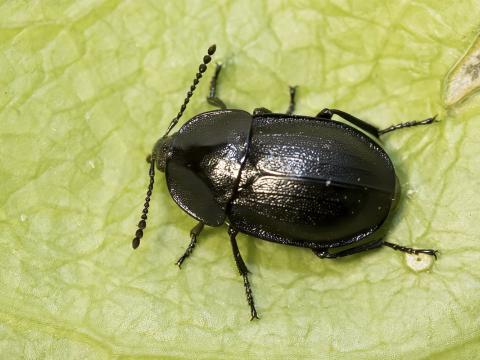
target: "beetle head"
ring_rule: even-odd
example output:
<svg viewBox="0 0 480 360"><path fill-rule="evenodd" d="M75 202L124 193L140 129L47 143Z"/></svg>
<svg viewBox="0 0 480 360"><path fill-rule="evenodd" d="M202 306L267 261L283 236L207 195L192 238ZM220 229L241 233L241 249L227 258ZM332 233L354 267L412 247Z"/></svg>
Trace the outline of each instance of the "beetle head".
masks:
<svg viewBox="0 0 480 360"><path fill-rule="evenodd" d="M173 139L175 135L171 135L169 136L165 136L159 139L155 144L153 148L152 152L156 167L160 171L165 172L166 164L167 159L171 150L171 146ZM150 164L152 157L152 155L148 155L147 160Z"/></svg>

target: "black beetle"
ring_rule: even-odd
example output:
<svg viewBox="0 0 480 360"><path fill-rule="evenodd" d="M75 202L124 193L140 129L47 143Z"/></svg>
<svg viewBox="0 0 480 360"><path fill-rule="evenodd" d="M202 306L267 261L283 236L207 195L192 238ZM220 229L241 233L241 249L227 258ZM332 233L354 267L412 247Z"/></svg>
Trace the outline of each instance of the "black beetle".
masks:
<svg viewBox="0 0 480 360"><path fill-rule="evenodd" d="M415 249L387 242L383 239L400 194L400 186L391 160L379 143L379 136L395 130L434 122L435 118L397 124L381 130L345 112L334 109L324 109L315 117L293 115L296 87L290 87L290 103L286 114L276 114L264 108L256 108L252 114L242 110L227 109L223 101L216 96L216 83L222 65L217 64L207 101L220 109L199 114L192 118L173 135L168 135L182 115L216 48L213 44L205 56L178 114L171 122L165 135L158 140L147 160L150 164L150 180L142 216L132 243L134 249L139 246L145 227L154 182L155 168L165 172L169 192L176 203L185 211L200 222L191 230L191 241L185 252L176 262L179 267L191 253L204 226L219 226L226 222L235 261L243 280L252 319L258 318L248 278L248 270L237 247L236 236L239 231L267 241L311 249L319 258L337 258L376 248L383 245L412 254L424 253L436 257L437 251L432 249ZM331 119L335 114L354 126Z"/></svg>

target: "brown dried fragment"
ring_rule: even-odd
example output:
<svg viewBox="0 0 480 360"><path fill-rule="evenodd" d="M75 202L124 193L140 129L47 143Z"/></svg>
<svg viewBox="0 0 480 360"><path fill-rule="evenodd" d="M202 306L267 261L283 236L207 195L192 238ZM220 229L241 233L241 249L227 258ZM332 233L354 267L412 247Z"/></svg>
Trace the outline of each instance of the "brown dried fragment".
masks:
<svg viewBox="0 0 480 360"><path fill-rule="evenodd" d="M445 93L445 102L446 106L452 106L464 100L476 92L480 89L480 37L477 37L472 45L461 59L457 63L449 73L447 77Z"/></svg>

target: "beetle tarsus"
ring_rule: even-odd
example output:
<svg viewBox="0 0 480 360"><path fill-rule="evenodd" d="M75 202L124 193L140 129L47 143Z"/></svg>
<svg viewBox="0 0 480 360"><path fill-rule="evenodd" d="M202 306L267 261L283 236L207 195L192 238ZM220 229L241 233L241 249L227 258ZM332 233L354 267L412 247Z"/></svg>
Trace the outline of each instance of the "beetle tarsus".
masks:
<svg viewBox="0 0 480 360"><path fill-rule="evenodd" d="M384 245L398 251L406 252L407 253L416 255L422 253L422 254L426 254L432 256L437 260L437 255L440 251L433 249L419 249L407 247L400 245L388 242L383 242L383 246Z"/></svg>
<svg viewBox="0 0 480 360"><path fill-rule="evenodd" d="M253 295L248 277L249 271L244 262L241 256L236 240L236 236L239 232L231 227L229 227L228 231L232 248L233 253L237 268L244 281L244 285L247 301L250 308L251 318L250 320L259 319L255 306Z"/></svg>
<svg viewBox="0 0 480 360"><path fill-rule="evenodd" d="M437 119L436 121L437 115L434 116L420 121L410 121L394 125L382 130L379 130L379 135L382 135L386 133L405 128L422 125L428 125L438 121Z"/></svg>
<svg viewBox="0 0 480 360"><path fill-rule="evenodd" d="M226 109L226 105L225 104L221 99L216 96L217 88L217 82L219 74L222 68L222 64L216 63L215 73L214 74L210 82L209 93L207 97L207 102L211 105L212 105L221 109Z"/></svg>
<svg viewBox="0 0 480 360"><path fill-rule="evenodd" d="M175 263L180 269L185 259L190 256L197 243L197 237L201 232L203 230L204 224L200 221L195 227L191 229L190 234L191 240L187 248L182 256Z"/></svg>

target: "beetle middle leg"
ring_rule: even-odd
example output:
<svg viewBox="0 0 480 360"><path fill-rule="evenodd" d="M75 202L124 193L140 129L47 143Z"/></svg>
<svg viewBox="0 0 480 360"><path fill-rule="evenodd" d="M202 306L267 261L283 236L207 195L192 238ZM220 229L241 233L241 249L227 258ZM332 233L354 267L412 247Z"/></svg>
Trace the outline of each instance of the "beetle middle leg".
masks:
<svg viewBox="0 0 480 360"><path fill-rule="evenodd" d="M295 98L297 86L289 86L290 100L289 106L286 112L287 115L292 115L295 109Z"/></svg>
<svg viewBox="0 0 480 360"><path fill-rule="evenodd" d="M226 106L224 102L216 96L217 86L217 80L222 67L222 65L217 63L216 65L215 72L212 78L210 83L209 94L207 97L207 102L212 105L220 108L221 109L226 109Z"/></svg>
<svg viewBox="0 0 480 360"><path fill-rule="evenodd" d="M266 108L260 107L262 108L255 108L253 112L253 115L260 115L271 114L272 112L272 111Z"/></svg>
<svg viewBox="0 0 480 360"><path fill-rule="evenodd" d="M190 232L191 240L189 245L182 256L177 260L175 264L179 266L180 269L182 267L181 266L184 261L187 257L191 255L192 252L196 245L197 240L197 236L200 234L204 227L204 224L200 221L196 226L192 228Z"/></svg>
<svg viewBox="0 0 480 360"><path fill-rule="evenodd" d="M437 260L437 256L438 250L430 249L419 249L407 247L400 245L388 242L383 242L383 245L399 251L405 252L409 254L421 254L419 253L426 254L432 256Z"/></svg>
<svg viewBox="0 0 480 360"><path fill-rule="evenodd" d="M228 231L229 235L233 253L237 268L241 276L243 277L245 290L247 301L250 307L251 316L251 320L255 319L259 319L255 306L252 292L249 281L248 276L249 271L244 262L241 256L236 240L236 236L238 233L238 231L229 226Z"/></svg>

